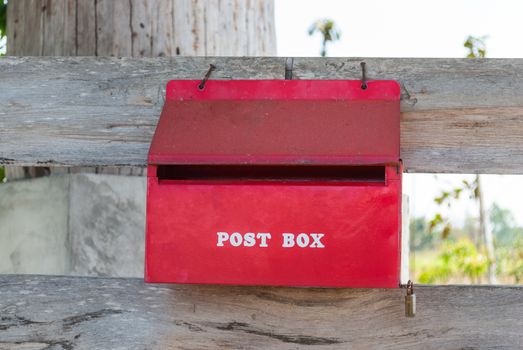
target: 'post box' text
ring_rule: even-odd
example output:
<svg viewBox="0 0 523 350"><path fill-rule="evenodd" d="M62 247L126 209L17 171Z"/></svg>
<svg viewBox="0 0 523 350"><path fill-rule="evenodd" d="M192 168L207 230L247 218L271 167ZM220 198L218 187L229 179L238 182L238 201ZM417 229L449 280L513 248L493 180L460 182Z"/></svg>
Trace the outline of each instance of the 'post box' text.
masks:
<svg viewBox="0 0 523 350"><path fill-rule="evenodd" d="M272 238L271 233L255 233L251 232L245 233L234 232L230 234L227 232L217 232L217 247L223 247L227 245L234 247L244 246L245 247L252 247L256 246L264 248L269 247L269 242ZM297 234L291 233L282 233L281 247L286 248L291 248L295 247L304 248L326 248L321 239L326 235L322 233L301 233Z"/></svg>

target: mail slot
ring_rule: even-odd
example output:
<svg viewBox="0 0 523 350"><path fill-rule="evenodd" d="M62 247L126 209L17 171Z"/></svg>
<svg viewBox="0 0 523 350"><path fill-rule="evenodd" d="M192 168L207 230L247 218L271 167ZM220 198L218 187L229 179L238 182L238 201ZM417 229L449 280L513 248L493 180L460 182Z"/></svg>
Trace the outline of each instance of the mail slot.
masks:
<svg viewBox="0 0 523 350"><path fill-rule="evenodd" d="M401 186L399 85L393 81L369 81L363 90L360 81L344 80L209 80L203 89L198 89L199 81L181 80L167 83L165 103L150 148L148 160L145 282L253 285L340 287L398 287L400 282L401 212Z"/></svg>

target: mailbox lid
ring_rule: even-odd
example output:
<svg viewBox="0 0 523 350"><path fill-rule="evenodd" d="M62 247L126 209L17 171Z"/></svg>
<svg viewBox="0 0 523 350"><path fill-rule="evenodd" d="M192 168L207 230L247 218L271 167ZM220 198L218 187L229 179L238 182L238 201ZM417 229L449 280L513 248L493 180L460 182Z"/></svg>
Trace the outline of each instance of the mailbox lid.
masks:
<svg viewBox="0 0 523 350"><path fill-rule="evenodd" d="M166 100L149 152L149 164L361 164L389 164L398 162L400 145L400 115L399 111L400 87L396 81L368 81L368 89L362 90L360 80L208 80L203 90L198 89L199 80L174 80L167 83Z"/></svg>

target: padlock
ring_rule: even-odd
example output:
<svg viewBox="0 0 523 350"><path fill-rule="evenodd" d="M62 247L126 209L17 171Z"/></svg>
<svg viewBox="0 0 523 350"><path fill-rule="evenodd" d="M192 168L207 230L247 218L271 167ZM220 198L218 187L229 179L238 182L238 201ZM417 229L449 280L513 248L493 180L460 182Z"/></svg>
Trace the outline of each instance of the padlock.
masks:
<svg viewBox="0 0 523 350"><path fill-rule="evenodd" d="M412 281L409 280L407 284L407 294L405 297L405 313L406 317L414 317L416 313L416 295L414 294Z"/></svg>

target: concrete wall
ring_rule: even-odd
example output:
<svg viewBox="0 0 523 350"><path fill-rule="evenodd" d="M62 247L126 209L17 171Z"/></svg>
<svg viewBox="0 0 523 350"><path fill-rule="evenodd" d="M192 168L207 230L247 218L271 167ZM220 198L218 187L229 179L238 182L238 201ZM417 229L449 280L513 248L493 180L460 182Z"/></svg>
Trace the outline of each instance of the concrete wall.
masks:
<svg viewBox="0 0 523 350"><path fill-rule="evenodd" d="M120 276L124 277L143 276L144 267L145 217L146 189L146 177L121 176L88 174L72 175L70 190L69 218L70 252L70 273L75 275L92 276Z"/></svg>
<svg viewBox="0 0 523 350"><path fill-rule="evenodd" d="M0 184L0 273L18 273L98 276L139 277L143 276L144 237L145 217L145 177L135 177L91 174L73 174L16 181Z"/></svg>
<svg viewBox="0 0 523 350"><path fill-rule="evenodd" d="M62 274L66 274L69 270L68 257L69 252L67 227L68 219L68 202L70 178L65 176L56 176L25 180L8 183L0 183L0 273Z"/></svg>

